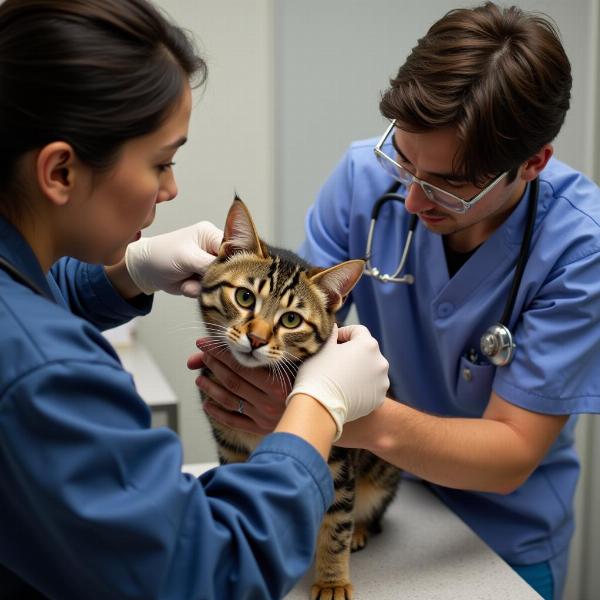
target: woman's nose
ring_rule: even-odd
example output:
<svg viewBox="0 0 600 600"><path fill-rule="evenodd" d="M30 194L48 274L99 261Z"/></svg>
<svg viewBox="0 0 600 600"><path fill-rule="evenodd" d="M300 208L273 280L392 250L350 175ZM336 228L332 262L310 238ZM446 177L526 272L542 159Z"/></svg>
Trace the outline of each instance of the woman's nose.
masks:
<svg viewBox="0 0 600 600"><path fill-rule="evenodd" d="M157 200L157 204L165 201L169 201L173 199L177 196L178 190L175 178L172 172L170 171L164 174L164 180L161 184Z"/></svg>

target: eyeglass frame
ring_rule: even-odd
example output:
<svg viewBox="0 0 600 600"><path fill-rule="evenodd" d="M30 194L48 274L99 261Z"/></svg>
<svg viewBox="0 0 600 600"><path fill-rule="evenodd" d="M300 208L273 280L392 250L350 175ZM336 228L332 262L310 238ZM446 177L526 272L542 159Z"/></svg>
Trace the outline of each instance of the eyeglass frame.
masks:
<svg viewBox="0 0 600 600"><path fill-rule="evenodd" d="M378 159L384 159L390 162L402 172L407 173L410 177L411 181L405 181L390 173L390 175L394 177L401 183L408 187L414 183L418 184L427 198L435 204L458 214L464 214L478 202L500 182L510 171L508 170L502 173L472 198L468 200L461 198L450 192L419 178L414 175L404 167L399 164L381 149L392 131L396 126L396 119L392 119L388 127L374 148L374 153ZM424 186L449 196L459 202L462 208L453 208L443 204L430 197L428 190Z"/></svg>

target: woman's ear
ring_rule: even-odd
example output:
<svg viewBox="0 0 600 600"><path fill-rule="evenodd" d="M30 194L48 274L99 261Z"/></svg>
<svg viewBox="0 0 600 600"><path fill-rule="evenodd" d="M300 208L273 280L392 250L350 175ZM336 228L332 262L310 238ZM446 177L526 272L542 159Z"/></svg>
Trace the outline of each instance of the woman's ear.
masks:
<svg viewBox="0 0 600 600"><path fill-rule="evenodd" d="M75 181L75 168L76 158L72 146L66 142L58 141L46 145L39 151L36 161L36 172L38 185L44 196L57 206L62 206L68 202L72 194Z"/></svg>
<svg viewBox="0 0 600 600"><path fill-rule="evenodd" d="M522 165L521 178L527 181L531 181L536 178L545 167L553 154L553 146L550 144L545 144L540 150Z"/></svg>

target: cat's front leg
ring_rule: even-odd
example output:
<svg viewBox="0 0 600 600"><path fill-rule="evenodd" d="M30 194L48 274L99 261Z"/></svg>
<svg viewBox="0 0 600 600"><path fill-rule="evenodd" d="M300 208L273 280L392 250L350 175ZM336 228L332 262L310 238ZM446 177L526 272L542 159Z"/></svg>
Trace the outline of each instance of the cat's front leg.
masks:
<svg viewBox="0 0 600 600"><path fill-rule="evenodd" d="M334 479L335 495L335 500L325 516L320 529L317 544L315 567L316 573L315 580L311 592L311 600L352 600L353 588L350 580L349 565L353 528L353 514L355 494L354 487L354 469L349 452L342 449L333 449L329 464Z"/></svg>

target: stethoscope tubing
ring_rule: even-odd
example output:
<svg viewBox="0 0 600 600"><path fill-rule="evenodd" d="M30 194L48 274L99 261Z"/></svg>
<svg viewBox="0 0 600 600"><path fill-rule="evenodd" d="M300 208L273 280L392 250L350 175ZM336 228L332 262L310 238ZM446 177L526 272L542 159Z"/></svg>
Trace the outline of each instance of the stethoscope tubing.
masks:
<svg viewBox="0 0 600 600"><path fill-rule="evenodd" d="M529 199L526 226L524 232L511 288L506 305L499 323L508 327L522 278L527 262L536 219L539 191L539 178L536 177L532 182Z"/></svg>
<svg viewBox="0 0 600 600"><path fill-rule="evenodd" d="M369 229L367 237L365 260L365 274L374 277L383 282L403 283L410 284L414 283L414 275L408 274L398 277L398 276L404 269L409 254L418 220L418 216L415 214L410 215L408 230L400 261L393 275L381 274L378 269L371 264L372 246L375 228L381 207L388 201L397 201L404 204L405 198L396 192L400 186L400 182L395 182L376 202L372 210Z"/></svg>
<svg viewBox="0 0 600 600"><path fill-rule="evenodd" d="M536 219L539 191L539 177L533 180L530 189L526 224L510 290L500 321L493 325L481 336L481 350L495 366L504 366L511 361L516 347L508 325L511 318L523 275L527 262ZM404 283L413 284L415 279L412 274L399 275L404 270L418 220L417 215L412 214L409 221L409 228L399 264L393 275L381 274L378 269L371 264L372 245L377 218L382 207L387 201L396 201L404 203L405 198L397 192L400 186L400 182L395 182L375 203L372 210L365 255L365 273L383 282Z"/></svg>

